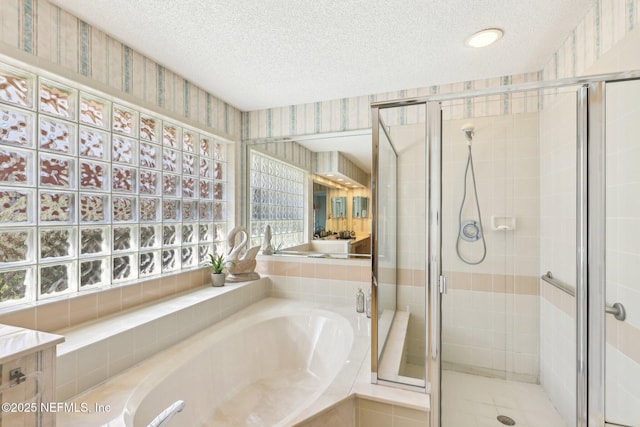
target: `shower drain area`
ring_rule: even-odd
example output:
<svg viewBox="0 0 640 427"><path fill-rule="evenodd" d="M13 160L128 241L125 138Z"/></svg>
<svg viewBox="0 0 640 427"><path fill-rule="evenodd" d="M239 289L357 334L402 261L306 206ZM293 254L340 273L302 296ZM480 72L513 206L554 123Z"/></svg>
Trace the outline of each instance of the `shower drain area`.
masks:
<svg viewBox="0 0 640 427"><path fill-rule="evenodd" d="M517 423L511 417L503 415L499 415L498 417L497 415L497 420L504 425L509 426L513 426Z"/></svg>

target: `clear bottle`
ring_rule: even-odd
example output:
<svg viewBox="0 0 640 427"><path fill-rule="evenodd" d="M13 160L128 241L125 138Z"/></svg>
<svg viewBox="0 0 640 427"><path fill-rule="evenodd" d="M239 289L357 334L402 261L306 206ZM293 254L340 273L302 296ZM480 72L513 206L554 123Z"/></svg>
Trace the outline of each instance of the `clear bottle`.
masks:
<svg viewBox="0 0 640 427"><path fill-rule="evenodd" d="M370 289L367 295L365 303L366 309L366 316L369 318L371 318L371 292Z"/></svg>
<svg viewBox="0 0 640 427"><path fill-rule="evenodd" d="M356 297L356 311L359 313L363 313L365 310L365 296L361 288L359 288Z"/></svg>

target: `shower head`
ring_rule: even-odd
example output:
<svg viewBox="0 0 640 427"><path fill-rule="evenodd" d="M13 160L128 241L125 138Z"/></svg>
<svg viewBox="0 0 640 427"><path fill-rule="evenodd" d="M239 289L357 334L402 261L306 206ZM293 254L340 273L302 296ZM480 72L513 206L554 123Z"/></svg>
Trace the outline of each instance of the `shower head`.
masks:
<svg viewBox="0 0 640 427"><path fill-rule="evenodd" d="M461 127L461 131L463 131L468 144L470 145L472 141L473 135L474 137L475 126L471 123L466 123Z"/></svg>

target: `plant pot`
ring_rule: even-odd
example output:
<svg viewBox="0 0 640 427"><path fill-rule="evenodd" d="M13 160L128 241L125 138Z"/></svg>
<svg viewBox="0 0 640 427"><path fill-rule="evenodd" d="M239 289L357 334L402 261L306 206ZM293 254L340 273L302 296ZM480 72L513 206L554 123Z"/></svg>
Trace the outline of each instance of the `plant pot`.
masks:
<svg viewBox="0 0 640 427"><path fill-rule="evenodd" d="M225 274L223 273L211 273L212 285L212 286L217 287L219 287L224 286L225 282Z"/></svg>

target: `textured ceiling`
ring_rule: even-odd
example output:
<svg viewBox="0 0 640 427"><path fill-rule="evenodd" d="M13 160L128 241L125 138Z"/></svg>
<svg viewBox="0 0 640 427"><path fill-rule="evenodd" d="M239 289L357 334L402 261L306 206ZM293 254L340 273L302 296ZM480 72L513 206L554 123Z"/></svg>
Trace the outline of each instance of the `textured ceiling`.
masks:
<svg viewBox="0 0 640 427"><path fill-rule="evenodd" d="M111 35L243 111L369 94L540 70L596 0L208 0L50 0L55 4ZM464 41L471 34L486 27L500 27L506 32L504 38L493 46L479 50L465 47Z"/></svg>

